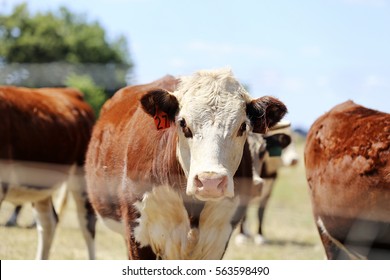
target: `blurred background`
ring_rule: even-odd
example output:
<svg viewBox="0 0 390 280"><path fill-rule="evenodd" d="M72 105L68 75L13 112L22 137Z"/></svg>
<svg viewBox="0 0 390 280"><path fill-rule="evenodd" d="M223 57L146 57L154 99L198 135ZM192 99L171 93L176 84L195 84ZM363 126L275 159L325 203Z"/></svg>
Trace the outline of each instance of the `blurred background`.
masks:
<svg viewBox="0 0 390 280"><path fill-rule="evenodd" d="M369 108L390 112L390 0L320 0L316 1L262 0L243 0L239 1L211 0L186 1L180 0L60 0L42 1L0 0L0 84L33 87L73 86L81 89L97 115L105 100L122 87L133 84L148 83L167 74L187 75L201 69L211 69L229 66L254 97L269 95L279 98L287 105L289 112L286 116L295 132L293 136L300 158L299 164L291 168L282 168L266 216L266 234L270 242L254 250L251 245L237 246L231 243L225 257L229 259L324 259L324 254L311 215L303 164L304 136L315 119L336 105L349 99ZM74 214L70 210L56 234L51 259L86 259L86 252ZM0 227L0 259L34 259L36 239L36 231ZM97 237L97 256L101 259L127 259L123 238L100 226ZM3 203L0 213L0 224L4 224L13 209L11 205ZM31 222L31 211L25 207L20 223L27 225Z"/></svg>
<svg viewBox="0 0 390 280"><path fill-rule="evenodd" d="M253 96L272 95L282 99L289 109L288 118L295 128L307 130L315 119L335 105L349 99L368 107L390 112L390 0L339 0L299 1L277 0L273 1L257 0L228 1L220 0L205 1L157 0L67 0L40 1L0 0L0 85L5 83L39 86L81 83L82 78L75 80L71 73L92 77L95 84L105 90L108 95L125 84L148 83L166 74L187 75L197 70L230 66L235 74L247 87ZM22 67L24 63L31 65Z"/></svg>

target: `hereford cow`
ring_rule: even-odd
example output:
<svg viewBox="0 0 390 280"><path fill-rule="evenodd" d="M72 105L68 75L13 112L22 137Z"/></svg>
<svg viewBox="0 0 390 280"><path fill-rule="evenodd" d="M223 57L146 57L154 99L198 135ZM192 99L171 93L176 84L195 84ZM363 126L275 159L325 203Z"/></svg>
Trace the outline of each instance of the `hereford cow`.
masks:
<svg viewBox="0 0 390 280"><path fill-rule="evenodd" d="M48 257L57 222L57 217L52 204L51 196L58 187L67 182L76 202L80 224L87 243L90 258L94 258L94 231L96 219L92 208L87 199L83 167L86 151L92 130L94 119L93 111L89 105L83 101L82 95L78 90L67 88L50 88L32 89L8 86L1 86L0 91L0 179L1 186L0 195L0 203L5 200L17 204L32 202L38 231L38 240L37 259L47 259Z"/></svg>
<svg viewBox="0 0 390 280"><path fill-rule="evenodd" d="M235 239L236 244L240 244L249 242L253 240L255 244L260 245L264 243L265 239L263 235L263 228L264 214L275 183L277 178L279 168L283 166L293 166L298 162L298 158L292 138L292 133L290 123L280 123L278 129L275 128L264 136L253 134L248 137L248 141L253 143L250 147L253 164L253 175L254 184L260 190L252 192L254 196L249 199L249 203L256 205L258 222L258 226L255 236L250 231L248 221L245 214L239 229L239 233ZM249 209L248 207L245 212Z"/></svg>
<svg viewBox="0 0 390 280"><path fill-rule="evenodd" d="M121 90L104 106L99 120L94 129L87 155L86 166L88 191L95 210L108 226L123 234L126 240L130 259L221 259L232 231L231 221L239 204L239 199L235 195L238 191L233 182L233 176L240 162L248 131L263 133L281 119L287 110L280 101L270 97L263 97L256 100L251 99L246 91L227 69L213 71L200 71L191 76L178 79L168 76L151 84L127 87Z"/></svg>
<svg viewBox="0 0 390 280"><path fill-rule="evenodd" d="M335 107L315 121L308 133L305 154L306 175L309 186L314 216L325 251L328 259L390 259L390 114L368 109L349 101Z"/></svg>

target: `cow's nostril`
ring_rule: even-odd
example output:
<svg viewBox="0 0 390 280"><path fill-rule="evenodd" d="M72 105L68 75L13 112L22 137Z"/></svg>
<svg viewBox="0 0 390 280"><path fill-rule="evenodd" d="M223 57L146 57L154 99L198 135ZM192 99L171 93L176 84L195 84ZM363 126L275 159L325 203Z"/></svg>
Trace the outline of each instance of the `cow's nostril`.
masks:
<svg viewBox="0 0 390 280"><path fill-rule="evenodd" d="M194 179L194 183L196 188L201 188L203 185L202 181L200 180L198 175L196 175Z"/></svg>
<svg viewBox="0 0 390 280"><path fill-rule="evenodd" d="M221 179L221 181L218 185L218 187L219 189L224 190L226 188L228 180L228 177L227 176L223 176Z"/></svg>

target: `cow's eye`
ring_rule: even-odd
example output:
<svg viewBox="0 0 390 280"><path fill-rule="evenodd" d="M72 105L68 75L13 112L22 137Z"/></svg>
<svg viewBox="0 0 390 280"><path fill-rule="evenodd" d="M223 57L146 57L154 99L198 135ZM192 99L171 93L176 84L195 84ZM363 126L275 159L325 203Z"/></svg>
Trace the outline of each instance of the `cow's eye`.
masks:
<svg viewBox="0 0 390 280"><path fill-rule="evenodd" d="M238 131L237 136L242 136L246 130L247 127L246 122L243 122L240 127Z"/></svg>
<svg viewBox="0 0 390 280"><path fill-rule="evenodd" d="M181 119L179 122L180 127L185 128L187 125L185 119Z"/></svg>
<svg viewBox="0 0 390 280"><path fill-rule="evenodd" d="M185 137L188 138L192 138L193 136L192 132L191 132L190 127L189 129L184 118L179 121L180 128L181 127Z"/></svg>

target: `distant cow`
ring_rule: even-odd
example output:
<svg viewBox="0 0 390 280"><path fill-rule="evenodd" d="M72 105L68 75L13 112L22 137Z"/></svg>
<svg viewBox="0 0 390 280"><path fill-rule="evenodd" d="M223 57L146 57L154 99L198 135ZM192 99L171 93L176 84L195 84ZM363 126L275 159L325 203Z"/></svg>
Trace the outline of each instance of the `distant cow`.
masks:
<svg viewBox="0 0 390 280"><path fill-rule="evenodd" d="M309 131L305 151L306 176L309 186L314 216L326 254L328 259L390 259L390 114L385 113L366 108L356 104L350 100L337 106L316 120Z"/></svg>
<svg viewBox="0 0 390 280"><path fill-rule="evenodd" d="M238 244L244 243L253 240L258 245L262 244L265 240L263 234L263 224L264 214L276 180L277 179L278 169L283 166L290 166L295 165L298 161L298 156L296 152L294 143L292 141L292 135L291 128L289 123L281 123L279 129L274 129L265 135L264 136L254 134L249 136L247 140L258 144L250 146L252 157L257 157L253 162L258 162L256 166L253 166L255 176L252 180L262 182L258 184L259 191L254 193L249 202L257 206L258 230L253 238L249 228L248 221L245 215L240 226L239 234L236 236L235 241Z"/></svg>
<svg viewBox="0 0 390 280"><path fill-rule="evenodd" d="M233 176L240 162L248 131L263 133L281 119L287 110L280 101L270 97L263 97L253 101L229 70L224 69L215 71L200 71L191 76L178 79L168 76L151 84L127 87L119 91L103 108L100 118L95 127L88 150L86 165L88 191L94 208L108 226L123 234L126 240L130 259L221 259L232 231L231 221L239 203L238 199L235 195L238 191L233 182Z"/></svg>
<svg viewBox="0 0 390 280"><path fill-rule="evenodd" d="M48 257L57 222L57 217L53 207L51 197L55 190L67 181L75 199L81 228L88 247L89 257L94 259L94 231L96 219L92 208L87 199L83 167L86 151L94 122L94 117L92 109L83 99L82 95L78 90L67 88L50 88L32 89L8 86L1 86L0 91L0 179L1 186L0 195L0 204L4 200L17 204L32 202L38 231L38 240L37 259L47 259Z"/></svg>

